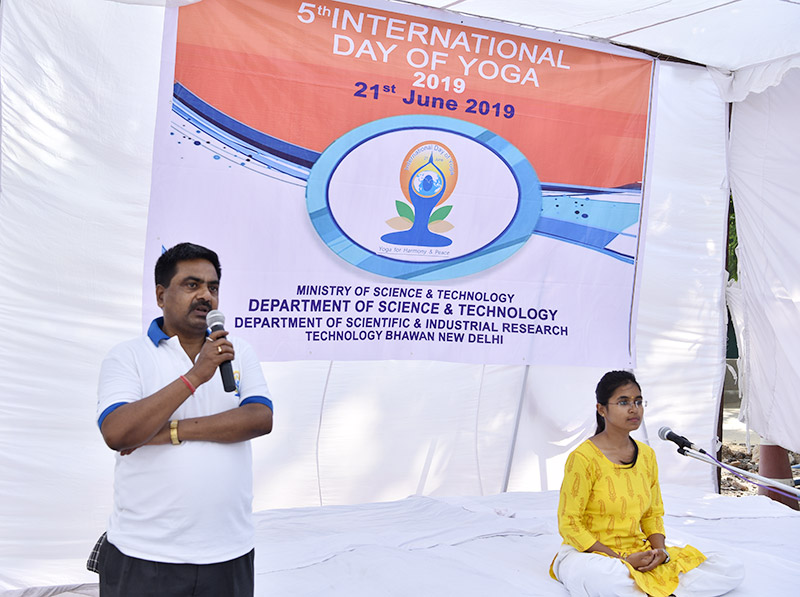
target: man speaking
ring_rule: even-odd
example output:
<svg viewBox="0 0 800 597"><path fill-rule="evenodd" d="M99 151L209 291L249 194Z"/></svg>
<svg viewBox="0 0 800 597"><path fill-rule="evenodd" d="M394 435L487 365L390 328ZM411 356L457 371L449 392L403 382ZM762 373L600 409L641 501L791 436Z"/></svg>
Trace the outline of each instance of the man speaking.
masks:
<svg viewBox="0 0 800 597"><path fill-rule="evenodd" d="M117 452L114 485L114 503L105 541L98 558L101 597L253 596L254 587L254 527L252 519L252 458L249 440L272 431L272 402L259 362L249 345L229 336L220 324L209 335L206 315L217 308L221 269L216 253L198 245L182 242L161 255L155 267L156 300L164 315L154 320L145 335L113 347L101 366L98 390L98 423L106 444ZM235 391L226 392L218 370L225 362L232 363Z"/></svg>

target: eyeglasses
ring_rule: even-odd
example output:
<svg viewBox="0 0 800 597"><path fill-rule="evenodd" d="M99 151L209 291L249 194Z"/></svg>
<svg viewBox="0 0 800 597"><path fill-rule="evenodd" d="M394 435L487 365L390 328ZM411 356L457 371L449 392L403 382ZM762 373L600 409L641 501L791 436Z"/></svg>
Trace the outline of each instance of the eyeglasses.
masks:
<svg viewBox="0 0 800 597"><path fill-rule="evenodd" d="M626 399L622 399L617 402L613 403L609 402L608 405L616 405L622 408L628 408L633 404L637 409L647 407L647 400L638 399L631 401Z"/></svg>

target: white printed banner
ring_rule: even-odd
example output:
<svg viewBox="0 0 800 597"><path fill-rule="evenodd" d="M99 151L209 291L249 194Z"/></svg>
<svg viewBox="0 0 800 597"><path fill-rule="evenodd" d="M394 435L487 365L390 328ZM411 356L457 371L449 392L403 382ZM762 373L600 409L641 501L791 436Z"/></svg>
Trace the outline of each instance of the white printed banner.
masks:
<svg viewBox="0 0 800 597"><path fill-rule="evenodd" d="M282 0L209 0L180 9L172 102L160 117L147 240L145 296L152 292L152 265L164 248L189 240L219 252L223 269L220 309L227 315L227 328L251 341L263 360L336 359L425 359L485 363L632 366L643 180L652 62L629 52L611 53L483 21L456 22L451 14L385 3L289 2ZM145 320L157 315L154 305L145 304Z"/></svg>

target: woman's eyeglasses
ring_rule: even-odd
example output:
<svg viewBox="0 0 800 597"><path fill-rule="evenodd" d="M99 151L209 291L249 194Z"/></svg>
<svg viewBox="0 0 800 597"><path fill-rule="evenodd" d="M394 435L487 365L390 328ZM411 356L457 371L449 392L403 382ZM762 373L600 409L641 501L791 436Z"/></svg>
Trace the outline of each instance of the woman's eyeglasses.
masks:
<svg viewBox="0 0 800 597"><path fill-rule="evenodd" d="M633 404L637 409L647 407L647 400L637 399L632 401L626 399L622 399L617 402L611 403L610 401L608 404L616 405L622 408L628 408Z"/></svg>

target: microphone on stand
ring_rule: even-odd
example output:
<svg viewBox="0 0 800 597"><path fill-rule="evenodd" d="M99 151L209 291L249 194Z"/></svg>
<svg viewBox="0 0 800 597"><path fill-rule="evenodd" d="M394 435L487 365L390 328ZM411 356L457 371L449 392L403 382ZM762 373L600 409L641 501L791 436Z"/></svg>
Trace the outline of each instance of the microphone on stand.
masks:
<svg viewBox="0 0 800 597"><path fill-rule="evenodd" d="M232 392L236 390L236 385L230 360L220 363L219 368L223 383L223 387L226 392ZM218 310L213 310L207 313L207 324L212 332L224 330L225 316Z"/></svg>
<svg viewBox="0 0 800 597"><path fill-rule="evenodd" d="M658 434L659 438L665 441L671 441L679 446L679 452L683 453L682 450L688 448L701 453L706 454L704 450L695 446L692 442L685 437L675 433L668 427L664 426L659 429Z"/></svg>
<svg viewBox="0 0 800 597"><path fill-rule="evenodd" d="M690 457L724 469L747 481L793 500L800 500L800 490L784 484L779 480L767 478L757 474L722 463L715 458L693 444L688 439L673 432L670 428L665 426L659 429L658 435L662 440L671 441L679 446L678 452L682 455Z"/></svg>

